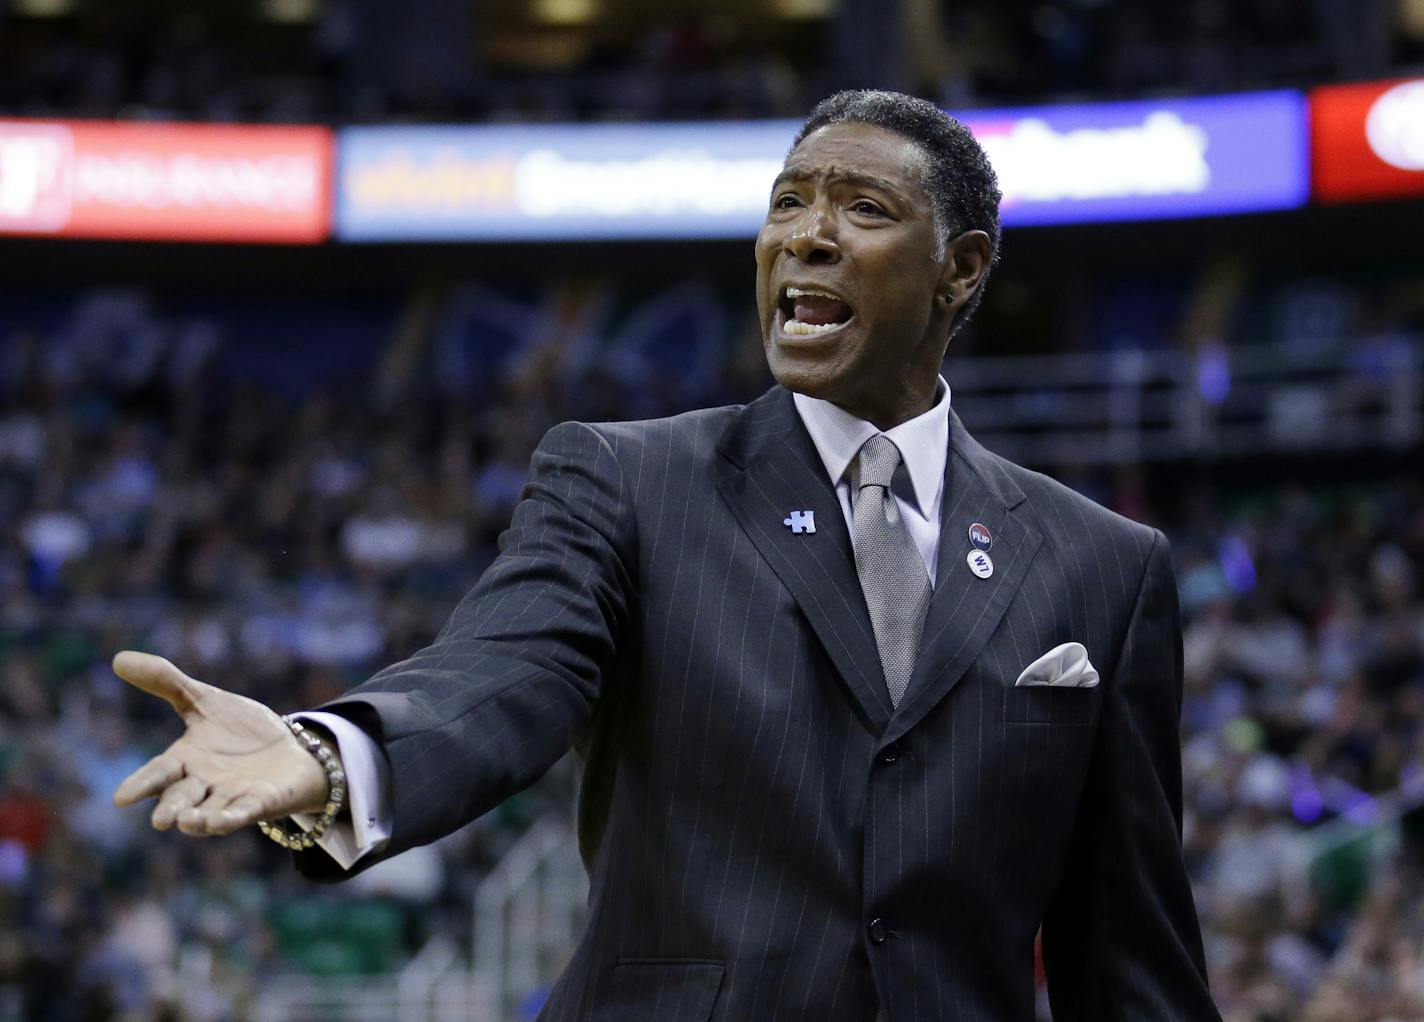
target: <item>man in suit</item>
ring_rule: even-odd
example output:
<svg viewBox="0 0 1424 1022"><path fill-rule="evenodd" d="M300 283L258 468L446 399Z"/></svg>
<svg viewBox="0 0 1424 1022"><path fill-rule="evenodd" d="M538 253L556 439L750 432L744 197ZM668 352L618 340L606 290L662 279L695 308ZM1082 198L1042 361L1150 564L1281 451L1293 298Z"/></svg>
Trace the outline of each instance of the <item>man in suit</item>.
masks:
<svg viewBox="0 0 1424 1022"><path fill-rule="evenodd" d="M998 249L997 186L984 154L964 127L926 102L883 92L842 93L818 105L791 148L756 245L757 296L768 361L780 385L752 404L630 424L561 424L544 438L500 554L432 644L305 719L338 748L351 779L351 819L298 858L308 875L333 878L451 831L535 780L572 745L584 760L578 835L591 883L589 924L541 1018L601 1022L1031 1020L1035 939L1041 926L1052 1008L1058 1021L1214 1020L1192 898L1180 853L1180 630L1172 567L1163 537L982 449L955 416L939 369L949 339L976 303ZM121 803L160 794L153 824L205 835L323 805L329 778L270 710L187 678L155 656L120 653L115 670L173 703L189 725L185 736L122 785Z"/></svg>

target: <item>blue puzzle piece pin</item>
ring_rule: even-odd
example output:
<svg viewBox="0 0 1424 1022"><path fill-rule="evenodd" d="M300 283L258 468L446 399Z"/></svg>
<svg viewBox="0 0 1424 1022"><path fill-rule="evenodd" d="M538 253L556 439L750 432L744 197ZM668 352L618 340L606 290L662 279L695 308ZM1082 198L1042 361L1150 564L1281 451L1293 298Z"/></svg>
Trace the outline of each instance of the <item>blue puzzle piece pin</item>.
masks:
<svg viewBox="0 0 1424 1022"><path fill-rule="evenodd" d="M814 519L814 512L810 510L793 510L783 522L785 526L789 527L794 534L814 534L816 531Z"/></svg>

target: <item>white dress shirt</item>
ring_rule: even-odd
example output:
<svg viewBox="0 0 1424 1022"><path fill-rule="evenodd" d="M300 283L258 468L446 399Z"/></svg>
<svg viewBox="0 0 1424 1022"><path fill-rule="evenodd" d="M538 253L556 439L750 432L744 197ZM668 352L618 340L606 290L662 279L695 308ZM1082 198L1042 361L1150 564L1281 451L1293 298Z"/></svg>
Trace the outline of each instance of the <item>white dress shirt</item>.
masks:
<svg viewBox="0 0 1424 1022"><path fill-rule="evenodd" d="M366 732L339 715L322 712L296 714L297 719L325 727L336 739L345 772L350 819L334 823L317 842L343 869L348 869L367 854L381 849L389 839L393 822L389 771L379 746ZM903 519L924 561L932 587L936 580L940 514L948 449L950 389L941 376L936 404L924 413L884 432L899 448L902 459L891 486ZM828 476L835 487L848 528L853 531L852 487L856 456L866 440L882 431L829 402L797 393L793 395L796 408L819 453ZM308 831L314 817L303 814L293 818Z"/></svg>
<svg viewBox="0 0 1424 1022"><path fill-rule="evenodd" d="M891 487L903 519L924 561L932 587L936 579L938 538L948 444L950 391L942 376L938 382L938 398L933 408L884 432L901 452L902 464L896 471ZM869 438L882 432L875 426L826 401L795 392L794 404L820 455L826 471L836 489L847 525L853 534L852 478L859 450Z"/></svg>
<svg viewBox="0 0 1424 1022"><path fill-rule="evenodd" d="M393 822L390 791L391 779L383 752L367 732L340 715L317 711L294 714L298 721L322 726L332 734L338 747L346 780L347 804L351 818L334 822L316 841L343 869L349 869L363 856L384 847L389 838ZM298 825L309 831L316 818L316 814L297 814L292 817Z"/></svg>

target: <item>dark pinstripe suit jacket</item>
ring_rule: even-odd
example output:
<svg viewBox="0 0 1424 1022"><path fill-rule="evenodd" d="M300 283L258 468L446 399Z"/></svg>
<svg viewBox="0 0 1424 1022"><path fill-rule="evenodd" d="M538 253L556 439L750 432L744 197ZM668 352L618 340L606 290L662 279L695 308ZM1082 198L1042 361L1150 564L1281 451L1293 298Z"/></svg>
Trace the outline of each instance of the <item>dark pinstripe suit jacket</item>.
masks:
<svg viewBox="0 0 1424 1022"><path fill-rule="evenodd" d="M1205 982L1199 931L1179 849L1180 624L1168 550L1160 534L1110 513L1054 482L987 453L952 416L937 577L916 672L901 706L892 712L838 500L787 391L776 388L754 403L641 423L557 426L535 452L531 482L494 562L431 645L332 704L378 736L393 772L394 834L386 855L440 837L532 782L573 744L585 760L578 833L592 883L590 924L541 1017L566 1022L871 1022L882 1005L889 1020L1009 1021L1033 1018L1033 941L1040 926L1057 1020L1216 1020ZM1022 668L1065 641L1083 642L1102 679L1096 689L1014 688ZM965 566L970 523L991 528L995 573L983 581ZM782 523L792 509L815 511L816 533L795 535ZM319 851L301 864L312 874L335 868Z"/></svg>

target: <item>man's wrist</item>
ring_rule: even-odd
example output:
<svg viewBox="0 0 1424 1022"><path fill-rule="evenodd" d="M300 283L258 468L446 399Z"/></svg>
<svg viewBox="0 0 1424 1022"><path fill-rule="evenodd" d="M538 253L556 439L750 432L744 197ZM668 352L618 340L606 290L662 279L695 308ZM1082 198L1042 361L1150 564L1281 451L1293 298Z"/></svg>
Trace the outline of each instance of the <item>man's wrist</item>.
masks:
<svg viewBox="0 0 1424 1022"><path fill-rule="evenodd" d="M314 725L307 720L303 720L302 727L315 736L336 762L336 768L345 777L346 767L342 762L342 751L336 741L336 736L320 725ZM298 813L320 813L332 797L328 773L323 768L322 775L322 789L311 805L299 808ZM348 815L347 799L343 799L337 818Z"/></svg>
<svg viewBox="0 0 1424 1022"><path fill-rule="evenodd" d="M322 771L319 791L311 803L296 809L294 813L322 814L328 804L332 803L332 777L337 777L344 781L345 773L338 742L333 734L323 726L303 720L299 726L318 740L321 747L334 763L335 773L326 767L326 758L314 758L314 762ZM345 792L343 782L336 819L349 815L348 801L344 796Z"/></svg>
<svg viewBox="0 0 1424 1022"><path fill-rule="evenodd" d="M316 725L334 737L341 754L342 767L347 781L347 807L318 843L344 869L351 869L357 861L369 854L381 851L389 841L392 828L389 768L382 750L370 734L341 714L323 710L312 710L295 714L296 718L306 726ZM294 822L306 828L312 820L310 816L303 814L294 817Z"/></svg>
<svg viewBox="0 0 1424 1022"><path fill-rule="evenodd" d="M264 820L258 821L258 828L275 843L292 850L311 849L334 821L345 801L345 778L339 759L319 737L294 718L289 716L281 719L302 746L318 763L324 775L326 787L325 801L315 819L295 833L286 831L280 823Z"/></svg>

